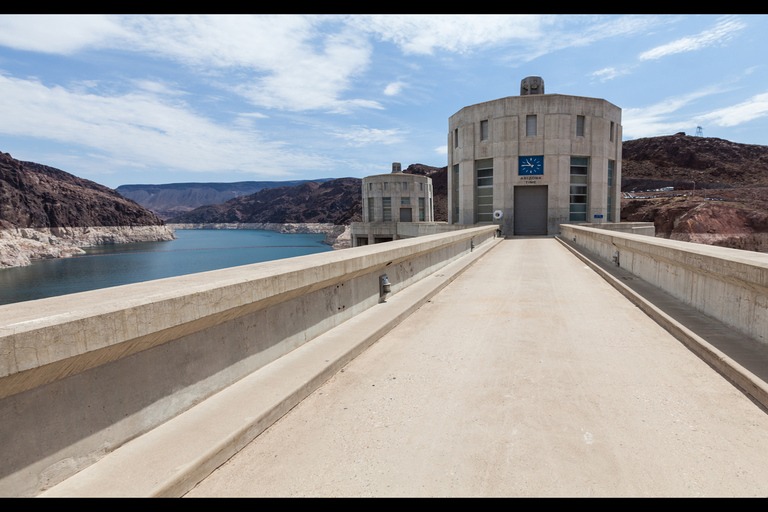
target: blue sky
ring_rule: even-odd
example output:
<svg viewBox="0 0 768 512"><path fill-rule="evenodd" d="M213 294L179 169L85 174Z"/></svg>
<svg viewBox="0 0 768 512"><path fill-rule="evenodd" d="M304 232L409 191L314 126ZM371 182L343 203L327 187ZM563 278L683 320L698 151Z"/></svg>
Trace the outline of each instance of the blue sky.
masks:
<svg viewBox="0 0 768 512"><path fill-rule="evenodd" d="M749 144L768 144L768 15L499 16L439 15L200 16L0 15L0 150L20 159L46 164L114 188L121 184L360 177L389 172L393 161L445 166L448 117L467 105L519 94L520 79L533 74L544 78L546 92L603 98L622 108L624 140L683 132L693 135L700 125L704 135Z"/></svg>

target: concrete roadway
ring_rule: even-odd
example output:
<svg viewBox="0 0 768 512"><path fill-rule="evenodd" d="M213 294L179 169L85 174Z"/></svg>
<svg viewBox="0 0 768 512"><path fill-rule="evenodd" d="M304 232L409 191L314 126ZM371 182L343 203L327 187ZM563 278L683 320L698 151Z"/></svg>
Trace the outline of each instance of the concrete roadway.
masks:
<svg viewBox="0 0 768 512"><path fill-rule="evenodd" d="M768 414L551 237L504 240L437 295L342 370L186 495L190 497L218 496L768 496Z"/></svg>

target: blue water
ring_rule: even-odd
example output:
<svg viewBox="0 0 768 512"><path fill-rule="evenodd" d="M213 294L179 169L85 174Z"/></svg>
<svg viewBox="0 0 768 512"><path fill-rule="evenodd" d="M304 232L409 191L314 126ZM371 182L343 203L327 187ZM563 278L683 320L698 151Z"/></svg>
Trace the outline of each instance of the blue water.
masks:
<svg viewBox="0 0 768 512"><path fill-rule="evenodd" d="M176 230L177 239L172 241L106 245L85 249L87 255L68 258L37 261L28 266L0 270L0 305L96 289L237 266L333 250L322 242L326 236L310 234L284 234L262 230Z"/></svg>

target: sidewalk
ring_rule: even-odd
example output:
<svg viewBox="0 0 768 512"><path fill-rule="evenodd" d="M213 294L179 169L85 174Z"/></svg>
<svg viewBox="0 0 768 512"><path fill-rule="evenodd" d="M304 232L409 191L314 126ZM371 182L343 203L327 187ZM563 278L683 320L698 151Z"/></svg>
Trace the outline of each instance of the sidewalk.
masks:
<svg viewBox="0 0 768 512"><path fill-rule="evenodd" d="M765 496L768 492L768 416L763 408L713 369L554 238L519 238L504 241L342 370L186 495L191 496Z"/></svg>

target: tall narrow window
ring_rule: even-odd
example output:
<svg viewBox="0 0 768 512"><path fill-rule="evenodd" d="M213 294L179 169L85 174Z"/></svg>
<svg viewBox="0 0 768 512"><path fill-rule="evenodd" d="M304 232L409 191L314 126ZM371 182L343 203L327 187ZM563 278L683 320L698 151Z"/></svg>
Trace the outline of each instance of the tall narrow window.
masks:
<svg viewBox="0 0 768 512"><path fill-rule="evenodd" d="M572 222L587 222L587 201L588 179L588 169L589 159L580 157L572 157L570 168L570 205L569 220Z"/></svg>
<svg viewBox="0 0 768 512"><path fill-rule="evenodd" d="M458 148L459 144L458 133L458 129L457 127L454 131L454 147Z"/></svg>
<svg viewBox="0 0 768 512"><path fill-rule="evenodd" d="M476 222L493 222L493 160L490 159L476 161Z"/></svg>
<svg viewBox="0 0 768 512"><path fill-rule="evenodd" d="M383 222L392 222L392 212L391 197L383 197Z"/></svg>
<svg viewBox="0 0 768 512"><path fill-rule="evenodd" d="M536 136L537 132L537 115L527 115L526 118L526 136Z"/></svg>
<svg viewBox="0 0 768 512"><path fill-rule="evenodd" d="M418 200L419 217L419 221L425 221L425 198L421 197Z"/></svg>
<svg viewBox="0 0 768 512"><path fill-rule="evenodd" d="M375 218L374 197L370 196L369 198L368 196L368 222L375 222L376 220Z"/></svg>
<svg viewBox="0 0 768 512"><path fill-rule="evenodd" d="M408 184L407 182L403 182L402 184L402 188L403 190L407 190L408 188Z"/></svg>
<svg viewBox="0 0 768 512"><path fill-rule="evenodd" d="M488 120L484 120L480 122L480 139L483 140L488 140L489 135L488 132Z"/></svg>
<svg viewBox="0 0 768 512"><path fill-rule="evenodd" d="M610 127L609 138L611 142L614 141L614 123L612 120L610 123Z"/></svg>
<svg viewBox="0 0 768 512"><path fill-rule="evenodd" d="M576 121L576 135L579 136L584 136L584 125L585 117L583 116L577 116Z"/></svg>
<svg viewBox="0 0 768 512"><path fill-rule="evenodd" d="M607 189L607 222L613 222L612 211L612 188L614 168L614 161L609 159L608 164Z"/></svg>
<svg viewBox="0 0 768 512"><path fill-rule="evenodd" d="M452 199L453 207L453 222L458 224L459 214L459 164L455 164L453 168L453 176Z"/></svg>

